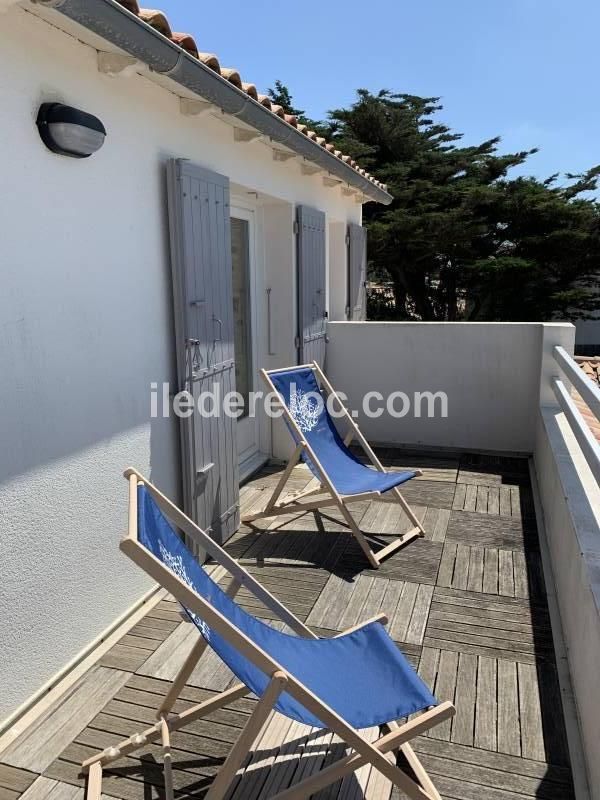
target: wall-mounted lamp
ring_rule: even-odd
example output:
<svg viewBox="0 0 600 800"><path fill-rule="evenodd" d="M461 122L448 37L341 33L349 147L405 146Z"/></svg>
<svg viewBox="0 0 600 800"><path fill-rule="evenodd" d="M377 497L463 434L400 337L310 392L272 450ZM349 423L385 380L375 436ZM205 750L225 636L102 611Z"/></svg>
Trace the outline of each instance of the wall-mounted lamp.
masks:
<svg viewBox="0 0 600 800"><path fill-rule="evenodd" d="M102 123L97 117L72 107L57 103L45 103L40 106L36 122L41 137L45 145L53 152L64 155L77 158L84 158L88 157L101 148L106 136L106 131Z"/></svg>

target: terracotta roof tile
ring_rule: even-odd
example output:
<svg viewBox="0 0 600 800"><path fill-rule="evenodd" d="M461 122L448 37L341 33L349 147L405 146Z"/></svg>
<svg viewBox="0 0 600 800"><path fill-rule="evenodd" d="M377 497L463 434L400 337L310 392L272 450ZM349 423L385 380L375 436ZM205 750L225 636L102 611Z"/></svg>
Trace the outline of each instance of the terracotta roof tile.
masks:
<svg viewBox="0 0 600 800"><path fill-rule="evenodd" d="M173 32L171 36L171 41L181 47L193 57L198 58L199 56L198 48L194 39L191 35L183 33Z"/></svg>
<svg viewBox="0 0 600 800"><path fill-rule="evenodd" d="M199 52L198 59L208 67L214 71L220 74L221 70L219 61L216 55L212 53Z"/></svg>
<svg viewBox="0 0 600 800"><path fill-rule="evenodd" d="M381 189L387 191L387 185L377 181L363 169L349 156L345 156L331 144L328 144L322 136L318 136L314 131L309 131L306 125L298 124L297 118L291 114L286 114L281 107L271 102L270 98L263 94L258 93L254 84L243 81L238 70L228 67L221 67L219 60L214 53L199 52L196 41L190 33L176 33L172 31L167 18L162 11L148 8L140 8L137 0L116 0L119 4L138 17L175 44L216 72L250 97L272 112L313 141L325 148Z"/></svg>
<svg viewBox="0 0 600 800"><path fill-rule="evenodd" d="M170 39L172 35L172 32L168 21L164 13L158 10L148 9L140 9L138 15L143 20L160 33Z"/></svg>
<svg viewBox="0 0 600 800"><path fill-rule="evenodd" d="M255 100L258 100L258 94L256 86L251 83L242 82L242 87L243 91Z"/></svg>
<svg viewBox="0 0 600 800"><path fill-rule="evenodd" d="M221 75L227 80L238 88L242 90L242 82L241 77L239 72L233 68L225 68L221 67Z"/></svg>
<svg viewBox="0 0 600 800"><path fill-rule="evenodd" d="M573 398L578 408L596 439L600 442L600 422L589 408L587 404L576 391L573 391ZM580 367L590 379L600 385L600 356L589 358L575 358Z"/></svg>
<svg viewBox="0 0 600 800"><path fill-rule="evenodd" d="M120 4L129 11L137 16L138 16L140 11L139 6L137 0L119 0Z"/></svg>
<svg viewBox="0 0 600 800"><path fill-rule="evenodd" d="M140 8L137 0L116 0L120 5L137 16L186 52L220 75L242 91L310 139L322 146L354 169L364 177L368 178L372 183L387 192L387 186L377 181L363 169L359 168L355 161L342 153L313 131L308 130L307 126L299 123L294 115L286 114L281 106L272 103L269 97L258 93L255 84L243 81L238 70L231 68L222 68L216 54L198 51L196 40L191 34L172 31L168 20L164 13L159 10Z"/></svg>

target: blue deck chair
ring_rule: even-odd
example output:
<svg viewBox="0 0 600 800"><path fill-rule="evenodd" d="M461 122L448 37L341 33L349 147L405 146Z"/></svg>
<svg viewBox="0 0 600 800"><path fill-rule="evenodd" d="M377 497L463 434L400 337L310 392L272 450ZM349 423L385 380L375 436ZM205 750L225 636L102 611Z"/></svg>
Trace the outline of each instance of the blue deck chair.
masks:
<svg viewBox="0 0 600 800"><path fill-rule="evenodd" d="M259 699L247 723L206 795L206 800L222 799L273 710L305 725L332 730L350 749L350 753L330 766L278 794L277 798L307 797L369 763L414 800L440 800L436 790L409 743L411 739L455 714L450 702L439 703L387 634L383 613L331 639L318 638L223 549L135 470L126 470L129 486L129 531L120 546L123 552L175 597L201 634L160 706L157 723L84 761L82 769L88 773L87 800L100 799L103 767L153 741L161 740L164 750L165 797L169 800L174 796L170 744L171 733L250 693ZM207 646L213 649L240 682L200 704L174 715L174 704ZM251 616L234 601L235 594L242 585L250 591L291 629L291 633L280 631ZM198 543L220 566L211 575L198 563L177 534L173 525ZM391 762L388 754L401 749L411 768L410 775ZM378 725L385 732L375 743L369 741L359 730ZM233 577L225 591L216 583L227 571ZM410 716L410 721L399 725L396 720Z"/></svg>
<svg viewBox="0 0 600 800"><path fill-rule="evenodd" d="M398 472L386 471L317 363L270 371L260 371L270 389L278 394L282 402L285 421L294 441L296 448L272 496L263 510L243 517L242 522L250 522L279 515L314 510L330 506L338 506L345 520L372 567L377 569L383 559L415 538L426 534L423 526L402 495L398 487L409 480L422 474L420 470ZM367 499L389 499L399 503L413 525L410 530L374 553L368 538L360 529L347 506L348 503ZM293 469L299 460L303 460L320 483L318 487L294 494L277 503L279 497ZM330 414L326 403L328 396L341 413L341 420L347 428L347 435L342 439ZM348 447L355 437L360 444L373 466L362 463Z"/></svg>

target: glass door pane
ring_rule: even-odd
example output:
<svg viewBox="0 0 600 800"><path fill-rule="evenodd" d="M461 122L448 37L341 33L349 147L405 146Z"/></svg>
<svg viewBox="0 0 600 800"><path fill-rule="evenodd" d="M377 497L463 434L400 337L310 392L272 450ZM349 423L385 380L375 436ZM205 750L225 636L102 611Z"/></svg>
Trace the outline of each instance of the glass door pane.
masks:
<svg viewBox="0 0 600 800"><path fill-rule="evenodd" d="M251 308L250 283L249 234L249 224L247 220L231 217L231 229L233 281L234 341L236 365L236 390L242 395L244 402L244 410L242 416L238 419L243 419L249 412L249 394L252 388Z"/></svg>

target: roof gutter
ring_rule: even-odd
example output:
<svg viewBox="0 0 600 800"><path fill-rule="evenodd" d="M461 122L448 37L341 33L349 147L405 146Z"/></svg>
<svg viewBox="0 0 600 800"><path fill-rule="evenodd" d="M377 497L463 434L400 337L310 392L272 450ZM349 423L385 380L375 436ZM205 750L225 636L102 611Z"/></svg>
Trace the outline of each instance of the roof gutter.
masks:
<svg viewBox="0 0 600 800"><path fill-rule="evenodd" d="M392 202L392 196L332 153L313 141L204 64L193 57L113 0L34 0L37 4L57 11L113 44L157 73L168 77L183 87L218 107L226 114L235 116L275 142L284 145L359 191L371 200L387 205Z"/></svg>

